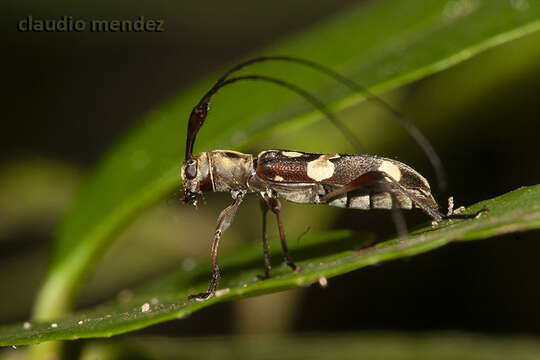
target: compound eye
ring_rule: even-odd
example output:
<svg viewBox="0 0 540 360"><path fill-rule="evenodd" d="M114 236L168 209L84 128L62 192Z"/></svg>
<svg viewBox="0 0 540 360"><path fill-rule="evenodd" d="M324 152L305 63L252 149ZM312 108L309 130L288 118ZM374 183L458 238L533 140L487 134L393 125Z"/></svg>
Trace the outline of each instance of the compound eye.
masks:
<svg viewBox="0 0 540 360"><path fill-rule="evenodd" d="M197 170L196 161L190 161L187 165L185 172L187 178L190 179L194 179L197 175Z"/></svg>

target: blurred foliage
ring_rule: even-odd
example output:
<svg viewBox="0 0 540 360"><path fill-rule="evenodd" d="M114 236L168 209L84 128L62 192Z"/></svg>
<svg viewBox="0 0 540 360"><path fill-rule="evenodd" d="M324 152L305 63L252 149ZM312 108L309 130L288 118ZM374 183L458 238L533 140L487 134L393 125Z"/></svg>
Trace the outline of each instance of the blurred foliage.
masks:
<svg viewBox="0 0 540 360"><path fill-rule="evenodd" d="M132 338L122 342L124 349L137 350L141 359L239 359L345 359L357 359L361 357L370 359L403 360L439 359L444 360L456 359L497 360L518 359L522 360L535 359L540 355L540 344L536 338L516 337L487 337L460 333L402 335L377 332L373 333L345 334L334 333L299 336L252 336L196 338L175 339L174 343L165 338ZM92 349L88 349L87 355L92 354ZM108 345L101 343L102 349Z"/></svg>
<svg viewBox="0 0 540 360"><path fill-rule="evenodd" d="M71 205L74 195L79 190L82 176L79 171L75 170L72 166L55 161L40 159L27 159L14 163L8 163L0 168L0 246L4 257L0 263L0 274L10 274L3 277L2 288L2 293L11 295L2 297L2 305L0 309L0 319L13 321L26 315L34 300L42 275L46 270L46 261L43 255L42 246L35 246L36 240L42 238L44 234L50 234Z"/></svg>
<svg viewBox="0 0 540 360"><path fill-rule="evenodd" d="M13 232L22 229L32 229L37 232L50 231L51 228L70 206L74 195L79 189L81 178L79 172L66 165L57 162L42 160L25 160L14 163L4 165L0 172L0 243Z"/></svg>
<svg viewBox="0 0 540 360"><path fill-rule="evenodd" d="M532 360L540 357L540 344L537 338L522 336L482 336L473 334L450 332L435 334L420 333L407 335L383 332L366 332L364 333L321 333L306 335L253 335L239 336L192 338L150 337L129 337L111 341L95 341L84 346L80 352L80 360L141 360L176 359L180 360L199 359L269 359L356 359L360 356L371 359L398 360L414 360L431 359L452 360L456 359L473 360ZM24 359L25 349L18 348L3 351L4 359L9 360Z"/></svg>

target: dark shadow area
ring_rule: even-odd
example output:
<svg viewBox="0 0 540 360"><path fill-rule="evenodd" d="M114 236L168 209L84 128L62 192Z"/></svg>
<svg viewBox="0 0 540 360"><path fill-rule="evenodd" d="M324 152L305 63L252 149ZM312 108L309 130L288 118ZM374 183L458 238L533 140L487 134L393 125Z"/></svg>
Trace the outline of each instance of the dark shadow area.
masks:
<svg viewBox="0 0 540 360"><path fill-rule="evenodd" d="M537 255L540 250L539 230L523 234L503 236L487 241L455 243L428 253L367 268L330 280L328 288L310 287L305 294L303 305L297 315L296 330L307 331L322 331L364 329L389 329L411 331L440 330L449 329L464 331L506 333L538 333L540 329L540 315L536 305L540 299L540 290L536 285L536 275L540 270L540 264L537 260ZM346 317L341 309L347 309Z"/></svg>

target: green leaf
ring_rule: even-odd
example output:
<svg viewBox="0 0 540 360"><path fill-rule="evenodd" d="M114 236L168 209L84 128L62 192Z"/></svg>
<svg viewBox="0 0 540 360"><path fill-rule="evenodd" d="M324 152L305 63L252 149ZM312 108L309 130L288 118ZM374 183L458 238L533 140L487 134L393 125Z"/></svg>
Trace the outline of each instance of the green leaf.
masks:
<svg viewBox="0 0 540 360"><path fill-rule="evenodd" d="M142 328L165 321L182 318L193 312L216 303L304 286L367 266L382 262L411 256L432 250L454 241L476 240L508 233L540 228L540 185L522 188L493 199L476 204L467 210L471 212L484 208L490 209L478 219L446 221L433 228L429 226L411 233L407 240L394 239L374 245L372 236L344 231L337 231L308 235L290 246L293 259L304 269L296 275L285 266L276 266L272 271L272 278L262 281L258 277L262 272L261 245L255 242L251 245L220 258L221 267L224 273L217 295L206 301L187 300L188 295L204 291L209 281L209 262L199 264L191 270L178 272L131 293L121 295L118 300L97 308L81 312L59 320L24 325L20 324L0 328L0 345L15 345L30 344L51 340L63 340L94 337L106 337ZM274 248L279 248L279 244L274 240ZM279 262L278 257L273 259L274 265Z"/></svg>
<svg viewBox="0 0 540 360"><path fill-rule="evenodd" d="M378 92L397 87L454 65L486 49L538 30L540 26L540 3L527 1L527 8L515 7L508 1L417 1L401 0L380 2L356 8L262 50L259 54L284 54L307 58L326 65L345 74ZM180 94L166 104L147 115L141 125L129 134L106 155L89 180L57 233L49 272L37 300L34 316L38 321L59 317L70 309L76 290L98 256L112 240L114 235L137 213L180 185L179 167L183 157L186 121L192 107L217 76L213 75ZM196 150L206 150L218 147L240 149L266 136L287 130L289 126L319 119L319 114L312 112L293 94L266 86L261 90L257 84L244 84L219 94L213 102L213 110L197 141ZM322 98L332 102L334 111L359 103L363 99L346 91L326 78L289 64L265 64L264 72L286 79L307 89L318 90ZM287 127L276 126L287 118Z"/></svg>

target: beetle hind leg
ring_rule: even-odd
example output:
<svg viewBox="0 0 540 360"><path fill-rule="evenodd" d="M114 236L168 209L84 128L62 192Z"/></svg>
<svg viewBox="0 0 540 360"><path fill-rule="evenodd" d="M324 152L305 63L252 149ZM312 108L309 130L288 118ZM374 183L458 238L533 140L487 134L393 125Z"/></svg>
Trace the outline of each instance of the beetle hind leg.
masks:
<svg viewBox="0 0 540 360"><path fill-rule="evenodd" d="M337 196L354 191L362 189L370 190L379 193L389 193L392 200L392 216L399 236L402 238L407 238L407 229L404 217L397 204L399 203L398 196L406 197L436 221L441 221L445 216L440 213L436 207L414 194L386 173L381 171L372 171L363 174L342 187L335 190L327 194L321 198L321 202L325 203Z"/></svg>

